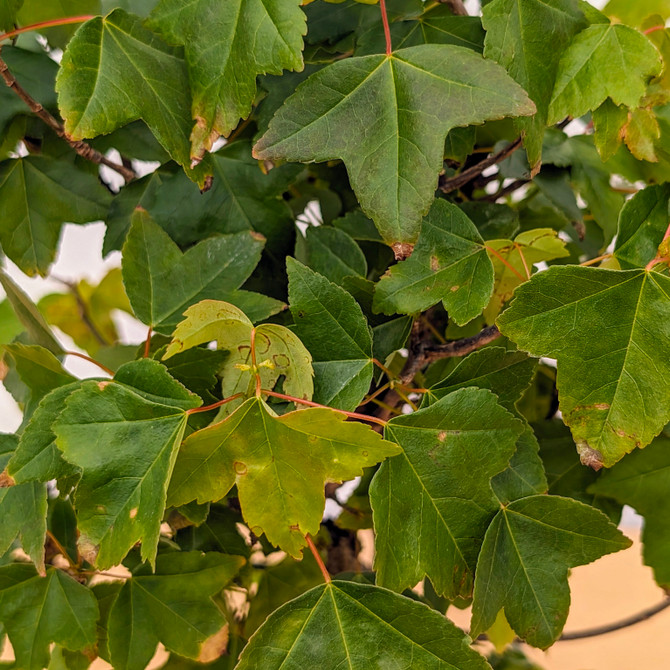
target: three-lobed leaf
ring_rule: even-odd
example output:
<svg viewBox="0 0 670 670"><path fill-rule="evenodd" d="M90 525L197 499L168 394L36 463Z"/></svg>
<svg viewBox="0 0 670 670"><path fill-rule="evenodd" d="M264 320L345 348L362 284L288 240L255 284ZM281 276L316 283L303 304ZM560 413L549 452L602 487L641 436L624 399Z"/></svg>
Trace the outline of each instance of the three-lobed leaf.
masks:
<svg viewBox="0 0 670 670"><path fill-rule="evenodd" d="M302 54L303 42L302 37L306 32L305 17L297 0L236 0L232 2L216 3L206 0L185 3L181 0L162 0L152 12L147 25L163 36L168 42L184 46L189 78L193 93L191 116L195 121L191 135L191 157L199 161L219 135L228 135L235 127L240 119L248 117L256 94L256 77L261 74L281 74L283 69L301 70L303 66Z"/></svg>
<svg viewBox="0 0 670 670"><path fill-rule="evenodd" d="M570 426L583 462L597 468L612 465L636 447L644 447L657 435L670 418L670 360L657 354L670 348L670 279L660 273L641 270L618 271L574 266L552 268L535 276L516 290L514 300L498 320L499 329L522 348L533 355L555 357L559 363L557 380L560 405L565 423Z"/></svg>
<svg viewBox="0 0 670 670"><path fill-rule="evenodd" d="M54 642L70 650L91 650L96 642L96 624L99 614L97 602L91 591L61 570L50 567L45 577L40 577L31 565L15 563L0 567L0 616L13 647L18 667L28 670L41 670L49 665L49 646Z"/></svg>
<svg viewBox="0 0 670 670"><path fill-rule="evenodd" d="M488 390L468 388L454 391L427 408L390 421L384 434L402 447L402 453L382 464L369 489L376 533L375 562L378 584L400 591L415 584L425 576L429 577L437 592L449 598L470 594L476 560L486 529L500 507L491 487L491 478L504 470L515 451L516 442L523 430L523 424L495 401L496 397Z"/></svg>
<svg viewBox="0 0 670 670"><path fill-rule="evenodd" d="M191 659L198 659L208 639L216 635L226 624L226 619L211 598L221 591L235 575L246 561L242 556L194 552L173 552L157 556L155 572L145 563L132 571L132 577L123 584L111 607L107 624L108 644L112 666L121 670L142 670L146 668L160 641L169 650Z"/></svg>
<svg viewBox="0 0 670 670"><path fill-rule="evenodd" d="M475 581L471 633L474 637L489 628L502 608L508 621L516 633L530 644L544 649L553 644L561 633L569 609L570 597L567 579L569 568L589 563L604 555L627 548L632 544L601 512L574 500L542 495L522 498L501 509L487 530L478 560Z"/></svg>
<svg viewBox="0 0 670 670"><path fill-rule="evenodd" d="M298 558L305 544L305 535L317 533L325 504L323 484L352 478L362 473L362 468L373 465L387 456L398 453L398 446L381 439L377 433L359 423L347 423L344 416L335 410L316 408L293 411L277 418L262 400L251 398L224 420L190 435L180 450L170 486L168 501L170 505L180 505L196 499L200 502L220 499L236 484L244 518L256 536L264 532L268 540L293 556Z"/></svg>
<svg viewBox="0 0 670 670"><path fill-rule="evenodd" d="M191 128L190 87L186 65L178 49L170 47L143 26L141 20L121 9L116 9L107 16L94 18L83 25L69 43L64 53L56 84L60 109L66 131L72 139L79 140L109 133L135 120L142 119L169 154L203 187L209 167L203 165L191 170L190 143L189 139Z"/></svg>
<svg viewBox="0 0 670 670"><path fill-rule="evenodd" d="M524 92L500 67L468 49L447 45L428 44L399 50L389 56L377 55L350 58L336 62L310 76L285 103L270 123L268 131L255 146L254 153L259 158L309 162L342 159L362 209L373 220L387 243L413 243L418 236L421 218L429 209L442 165L442 154L445 136L454 127L480 123L495 118L532 114L536 109Z"/></svg>
<svg viewBox="0 0 670 670"><path fill-rule="evenodd" d="M376 586L339 581L316 587L285 605L272 614L250 640L240 658L237 670L250 670L261 667L267 670L278 670L283 667L348 667L354 670L389 667L418 667L439 670L485 670L488 665L483 657L469 647L469 639L445 617L422 604Z"/></svg>
<svg viewBox="0 0 670 670"><path fill-rule="evenodd" d="M437 199L422 222L419 240L410 258L391 267L376 286L373 305L375 310L389 314L396 312L410 314L418 313L441 301L455 322L461 325L466 323L481 313L488 302L493 289L494 271L483 241L474 224L456 205Z"/></svg>
<svg viewBox="0 0 670 670"><path fill-rule="evenodd" d="M57 445L62 451L66 460L81 469L82 473L74 498L80 534L78 546L82 555L101 569L108 568L119 563L136 542L142 541L142 558L154 562L170 476L186 425L188 409L197 407L202 401L169 376L163 365L149 358L122 365L113 381L87 381L67 399L64 409L52 427Z"/></svg>

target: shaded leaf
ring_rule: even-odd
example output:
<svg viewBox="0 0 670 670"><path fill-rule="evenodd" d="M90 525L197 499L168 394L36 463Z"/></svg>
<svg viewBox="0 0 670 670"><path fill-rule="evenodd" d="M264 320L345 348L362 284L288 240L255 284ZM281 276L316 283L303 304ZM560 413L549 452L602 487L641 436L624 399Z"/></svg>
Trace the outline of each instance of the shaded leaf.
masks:
<svg viewBox="0 0 670 670"><path fill-rule="evenodd" d="M475 226L458 207L443 200L436 200L427 217L423 220L421 236L410 258L393 266L375 287L374 309L386 313L418 313L441 301L452 319L459 325L463 325L482 312L490 297L493 285L493 267L488 257L484 243Z"/></svg>
<svg viewBox="0 0 670 670"><path fill-rule="evenodd" d="M496 403L495 396L485 389L458 389L424 410L390 420L385 435L402 446L403 453L382 464L369 489L376 535L375 566L378 584L400 591L415 584L425 576L429 577L437 593L450 598L470 594L477 555L487 527L500 507L491 487L491 478L506 468L524 425Z"/></svg>
<svg viewBox="0 0 670 670"><path fill-rule="evenodd" d="M193 93L192 117L196 122L191 133L191 157L198 161L219 135L228 135L236 126L239 120L249 115L256 93L256 76L262 74L281 74L283 69L301 70L303 66L302 56L303 36L306 32L305 17L297 1L258 0L251 2L212 3L208 0L185 3L181 0L162 0L152 12L147 25L163 36L168 42L184 46L189 78Z"/></svg>
<svg viewBox="0 0 670 670"><path fill-rule="evenodd" d="M63 18L71 16L96 14L100 12L101 0L24 0L23 5L19 13L19 23L26 25ZM50 45L63 48L78 26L76 25L53 26L47 33Z"/></svg>
<svg viewBox="0 0 670 670"><path fill-rule="evenodd" d="M305 264L334 283L342 285L345 277L352 276L366 276L368 271L366 259L360 248L352 238L341 229L324 226L309 227L306 232L305 251Z"/></svg>
<svg viewBox="0 0 670 670"><path fill-rule="evenodd" d="M163 366L149 358L123 365L114 381L104 382L87 381L70 396L64 409L53 427L58 446L68 461L82 469L82 476L75 495L75 504L80 532L79 545L82 556L102 569L118 564L137 541L142 541L142 557L154 562L169 480L187 419L184 409L196 407L202 402L169 377ZM118 378L130 381L137 377L144 378L153 393L122 383ZM90 444L96 444L96 449L91 451Z"/></svg>
<svg viewBox="0 0 670 670"><path fill-rule="evenodd" d="M421 217L428 211L442 165L442 149L446 135L451 128L505 116L534 113L534 106L498 65L486 61L470 50L452 46L431 44L400 50L389 56L367 56L341 60L315 73L297 89L271 121L268 131L254 148L255 156L266 159L282 158L295 161L322 161L341 158L347 167L352 186L366 215L373 219L386 243L414 242L418 235Z"/></svg>
<svg viewBox="0 0 670 670"><path fill-rule="evenodd" d="M545 649L560 636L569 609L570 597L567 579L569 568L589 563L604 555L628 548L632 543L602 513L574 500L552 496L540 495L521 499L500 510L487 531L477 565L471 631L475 636L490 627L503 607L508 621L517 634L530 644Z"/></svg>
<svg viewBox="0 0 670 670"><path fill-rule="evenodd" d="M109 195L94 176L83 171L66 161L58 161L45 156L31 156L9 160L0 164L0 242L6 255L16 263L23 272L31 276L38 274L44 276L54 259L63 222L86 223L104 218L110 201Z"/></svg>
<svg viewBox="0 0 670 670"><path fill-rule="evenodd" d="M108 642L112 666L121 670L143 670L152 658L158 642L162 642L166 648L188 658L197 659L205 642L225 625L225 619L212 599L233 578L245 561L244 557L198 552L173 552L157 556L155 573L145 564L133 570L132 578L127 580L121 588L110 610L108 625Z"/></svg>
<svg viewBox="0 0 670 670"><path fill-rule="evenodd" d="M594 137L595 145L603 161L607 160L613 156L620 147L623 137L623 127L628 119L628 111L625 106L613 104L612 99L608 98L598 107L593 112L592 117L594 129Z"/></svg>
<svg viewBox="0 0 670 670"><path fill-rule="evenodd" d="M221 422L194 433L186 439L180 451L169 491L169 504L180 505L195 499L201 502L221 499L236 483L243 514L248 525L257 536L264 532L270 541L297 558L305 544L304 534L317 534L325 503L323 487L326 481L342 481L360 475L363 467L375 464L388 455L397 453L398 449L367 427L357 423L346 423L342 414L329 409L307 409L288 413L280 417L274 417L266 404L257 399L249 399L231 415Z"/></svg>
<svg viewBox="0 0 670 670"><path fill-rule="evenodd" d="M510 307L497 321L501 331L525 350L536 356L550 356L558 359L558 385L560 405L565 423L570 426L583 462L597 468L612 465L635 447L645 447L670 419L670 361L656 354L670 345L670 335L667 330L670 314L670 279L655 272L635 271L618 271L581 267L551 267L518 288Z"/></svg>
<svg viewBox="0 0 670 670"><path fill-rule="evenodd" d="M372 354L372 338L364 315L352 296L347 292L293 259L287 258L289 284L289 302L295 322L295 331L312 355L315 378L314 401L351 412L355 409L369 389L373 371Z"/></svg>
<svg viewBox="0 0 670 670"><path fill-rule="evenodd" d="M468 646L469 639L446 618L422 604L375 586L337 581L315 588L276 611L250 640L240 658L237 670L251 670L261 666L267 670L278 669L282 666L331 668L348 664L352 668L381 668L399 664L405 667L423 667L438 670L484 670L487 666L485 660Z"/></svg>
<svg viewBox="0 0 670 670"><path fill-rule="evenodd" d="M16 563L0 567L0 619L4 624L17 660L17 666L29 670L41 670L49 665L49 645L55 642L70 650L81 650L93 647L96 641L96 621L99 613L96 600L91 591L61 570L49 568L45 578L40 577L31 565Z"/></svg>
<svg viewBox="0 0 670 670"><path fill-rule="evenodd" d="M206 239L183 254L163 229L154 222L145 211L139 210L133 216L133 223L123 248L123 279L133 309L138 318L159 332L170 334L187 309L199 301L218 299L232 302L246 312L252 320L262 320L281 309L282 303L262 295L238 290L251 273L259 261L264 241L260 236L246 232Z"/></svg>

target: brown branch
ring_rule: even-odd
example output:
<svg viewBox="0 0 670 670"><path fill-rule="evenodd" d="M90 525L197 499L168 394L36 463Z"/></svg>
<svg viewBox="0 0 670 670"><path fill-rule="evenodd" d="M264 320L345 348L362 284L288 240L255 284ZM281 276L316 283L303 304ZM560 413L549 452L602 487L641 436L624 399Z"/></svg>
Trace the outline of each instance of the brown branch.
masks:
<svg viewBox="0 0 670 670"><path fill-rule="evenodd" d="M450 9L454 15L464 16L468 16L468 13L464 5L462 0L438 0L442 3L447 5Z"/></svg>
<svg viewBox="0 0 670 670"><path fill-rule="evenodd" d="M500 163L521 147L523 139L519 138L496 154L493 154L476 164L464 170L460 173L452 177L440 180L439 189L446 194L460 188L479 175L487 168L493 165Z"/></svg>
<svg viewBox="0 0 670 670"><path fill-rule="evenodd" d="M568 641L598 636L626 628L646 620L652 617L670 607L670 597L663 601L640 612L623 619L617 622L578 631L565 633L559 638L559 641Z"/></svg>
<svg viewBox="0 0 670 670"><path fill-rule="evenodd" d="M134 179L136 175L133 171L108 159L102 154L83 141L76 141L71 139L57 119L45 109L23 89L11 73L5 61L0 56L0 73L6 85L15 92L17 96L25 102L27 106L61 138L65 141L82 157L95 163L104 165L122 175L126 183ZM0 53L2 48L0 45Z"/></svg>
<svg viewBox="0 0 670 670"><path fill-rule="evenodd" d="M489 343L502 335L495 325L487 327L474 336L441 344L435 344L430 337L426 337L420 320L417 320L414 325L409 350L409 357L399 376L400 383L409 384L420 370L430 363L443 358L464 356ZM376 416L384 421L392 417L394 410L405 401L395 389L391 389L385 395Z"/></svg>

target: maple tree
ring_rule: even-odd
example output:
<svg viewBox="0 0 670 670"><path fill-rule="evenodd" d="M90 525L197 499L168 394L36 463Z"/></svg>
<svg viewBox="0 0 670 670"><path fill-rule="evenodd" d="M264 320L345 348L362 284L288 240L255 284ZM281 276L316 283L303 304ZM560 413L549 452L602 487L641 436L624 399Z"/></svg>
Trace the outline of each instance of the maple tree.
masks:
<svg viewBox="0 0 670 670"><path fill-rule="evenodd" d="M0 0L0 210L1 255L30 277L49 277L63 225L105 221L104 255L120 250L122 262L95 285L83 279L32 303L5 268L0 268L0 377L24 414L15 433L0 434L0 646L9 639L16 669L85 669L99 657L116 668L143 670L162 644L165 668L532 668L515 639L540 648L599 631L563 631L570 604L568 571L632 544L616 526L627 503L644 516L643 555L660 587L670 588L667 487L670 450L670 38L668 1L610 1L602 12L582 0L489 0L475 16L459 2L320 0ZM139 346L122 343L115 320L119 309L145 325L149 334ZM72 355L97 365L99 375L80 380L66 369ZM449 608L472 606L468 632L451 623ZM374 561L362 555L358 532L374 531Z"/></svg>

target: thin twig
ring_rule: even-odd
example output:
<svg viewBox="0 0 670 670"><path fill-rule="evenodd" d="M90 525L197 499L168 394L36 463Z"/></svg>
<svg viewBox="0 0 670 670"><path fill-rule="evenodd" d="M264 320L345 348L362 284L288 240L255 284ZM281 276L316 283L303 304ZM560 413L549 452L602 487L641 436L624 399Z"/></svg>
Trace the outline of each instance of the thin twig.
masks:
<svg viewBox="0 0 670 670"><path fill-rule="evenodd" d="M495 256L499 260L519 279L523 282L527 281L497 250L485 244L485 249Z"/></svg>
<svg viewBox="0 0 670 670"><path fill-rule="evenodd" d="M189 415L195 413L210 411L214 409L218 408L228 403L237 399L245 396L246 393L240 392L210 405L193 408L186 411L186 414Z"/></svg>
<svg viewBox="0 0 670 670"><path fill-rule="evenodd" d="M144 354L144 358L148 358L150 356L151 340L153 332L153 330L151 326L150 325L147 335L145 339Z"/></svg>
<svg viewBox="0 0 670 670"><path fill-rule="evenodd" d="M612 253L608 253L586 261L580 264L580 266L587 267L598 263L604 260L611 258L613 254Z"/></svg>
<svg viewBox="0 0 670 670"><path fill-rule="evenodd" d="M68 553L60 542L53 534L50 530L46 530L46 534L48 538L60 553L67 562L72 569L76 570L77 566L69 555Z"/></svg>
<svg viewBox="0 0 670 670"><path fill-rule="evenodd" d="M464 5L462 0L438 0L442 3L447 5L450 9L454 15L464 16L468 16L468 13Z"/></svg>
<svg viewBox="0 0 670 670"><path fill-rule="evenodd" d="M496 193L490 194L481 199L482 201L489 202L495 202L500 198L510 194L521 188L529 183L529 180L525 179L519 179L502 188L498 191Z"/></svg>
<svg viewBox="0 0 670 670"><path fill-rule="evenodd" d="M440 190L445 193L451 192L460 188L479 175L487 168L503 161L522 146L522 139L519 138L497 153L493 154L471 167L452 177L442 180L439 186Z"/></svg>
<svg viewBox="0 0 670 670"><path fill-rule="evenodd" d="M75 141L69 137L61 123L39 103L29 95L27 91L20 85L10 71L5 61L0 56L0 73L6 85L15 92L17 96L25 102L27 106L61 138L69 144L80 156L94 163L104 165L122 175L127 184L136 177L135 173L122 165L111 161L84 141ZM1 54L2 46L0 47Z"/></svg>
<svg viewBox="0 0 670 670"><path fill-rule="evenodd" d="M663 611L670 607L670 597L663 601L640 612L623 619L617 622L578 631L565 633L559 638L559 641L568 641L598 636L619 630L636 624L646 620Z"/></svg>

